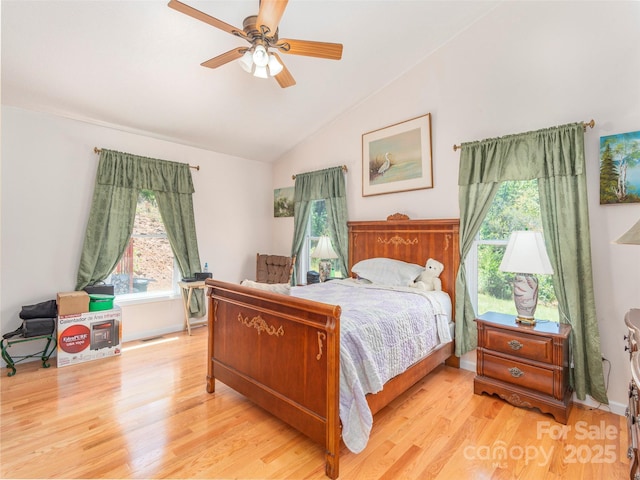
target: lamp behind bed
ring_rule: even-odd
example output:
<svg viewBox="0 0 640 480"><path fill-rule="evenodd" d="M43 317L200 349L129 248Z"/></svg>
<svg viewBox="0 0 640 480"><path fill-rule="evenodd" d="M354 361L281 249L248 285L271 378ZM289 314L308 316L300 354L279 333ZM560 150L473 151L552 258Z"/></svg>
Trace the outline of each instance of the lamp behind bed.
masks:
<svg viewBox="0 0 640 480"><path fill-rule="evenodd" d="M332 264L331 259L339 258L334 250L330 238L327 236L321 236L315 249L311 255L311 257L320 259L319 266L320 283L331 277Z"/></svg>

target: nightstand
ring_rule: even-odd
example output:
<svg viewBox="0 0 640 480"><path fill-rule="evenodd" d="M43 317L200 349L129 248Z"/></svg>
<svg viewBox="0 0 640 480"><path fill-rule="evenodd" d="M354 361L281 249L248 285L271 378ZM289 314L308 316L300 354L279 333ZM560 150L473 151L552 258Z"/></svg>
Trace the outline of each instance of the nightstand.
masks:
<svg viewBox="0 0 640 480"><path fill-rule="evenodd" d="M572 392L569 383L569 337L571 330L570 325L544 321L531 326L527 326L517 323L513 315L488 312L476 318L478 332L477 365L477 375L474 380L474 394L494 394L517 407L538 408L541 412L551 414L558 422L566 424L570 409Z"/></svg>

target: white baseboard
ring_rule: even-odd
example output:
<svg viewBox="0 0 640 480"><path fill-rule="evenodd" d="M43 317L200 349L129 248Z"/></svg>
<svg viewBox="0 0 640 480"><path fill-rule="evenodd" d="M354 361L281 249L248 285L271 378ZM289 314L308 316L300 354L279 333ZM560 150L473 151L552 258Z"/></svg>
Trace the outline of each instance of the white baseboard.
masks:
<svg viewBox="0 0 640 480"><path fill-rule="evenodd" d="M589 409L597 409L610 412L621 416L625 416L625 412L628 405L617 402L611 402L607 405L608 404L601 404L588 396L585 400L578 400L574 391L572 399L574 403L579 404L583 407Z"/></svg>
<svg viewBox="0 0 640 480"><path fill-rule="evenodd" d="M178 333L186 331L183 324L171 325L163 328L152 330L147 330L130 335L123 335L122 343L140 340L144 340L170 334Z"/></svg>
<svg viewBox="0 0 640 480"><path fill-rule="evenodd" d="M460 368L470 371L475 372L476 370L476 363L472 361L466 360L463 358L461 358L460 363Z"/></svg>

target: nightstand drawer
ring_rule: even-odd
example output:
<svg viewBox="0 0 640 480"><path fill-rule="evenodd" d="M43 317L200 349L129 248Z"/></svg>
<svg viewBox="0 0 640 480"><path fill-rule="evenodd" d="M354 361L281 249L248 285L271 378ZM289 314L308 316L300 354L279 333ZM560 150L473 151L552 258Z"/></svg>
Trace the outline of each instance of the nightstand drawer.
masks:
<svg viewBox="0 0 640 480"><path fill-rule="evenodd" d="M515 332L501 329L497 329L487 326L484 331L485 337L482 345L487 349L545 363L552 363L552 350L553 352L552 338L536 335L532 335L520 332Z"/></svg>
<svg viewBox="0 0 640 480"><path fill-rule="evenodd" d="M553 370L539 367L492 355L483 351L479 351L479 355L481 355L482 375L525 388L538 391L553 396L554 374Z"/></svg>

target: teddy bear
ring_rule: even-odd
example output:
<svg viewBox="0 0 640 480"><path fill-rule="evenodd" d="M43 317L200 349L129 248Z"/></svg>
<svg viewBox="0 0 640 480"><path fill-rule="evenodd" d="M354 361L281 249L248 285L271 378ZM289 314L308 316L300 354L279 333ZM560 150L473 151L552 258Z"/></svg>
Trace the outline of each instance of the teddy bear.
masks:
<svg viewBox="0 0 640 480"><path fill-rule="evenodd" d="M425 291L442 290L441 280L438 278L445 266L440 262L431 258L429 258L426 263L425 270L414 282L411 286Z"/></svg>

